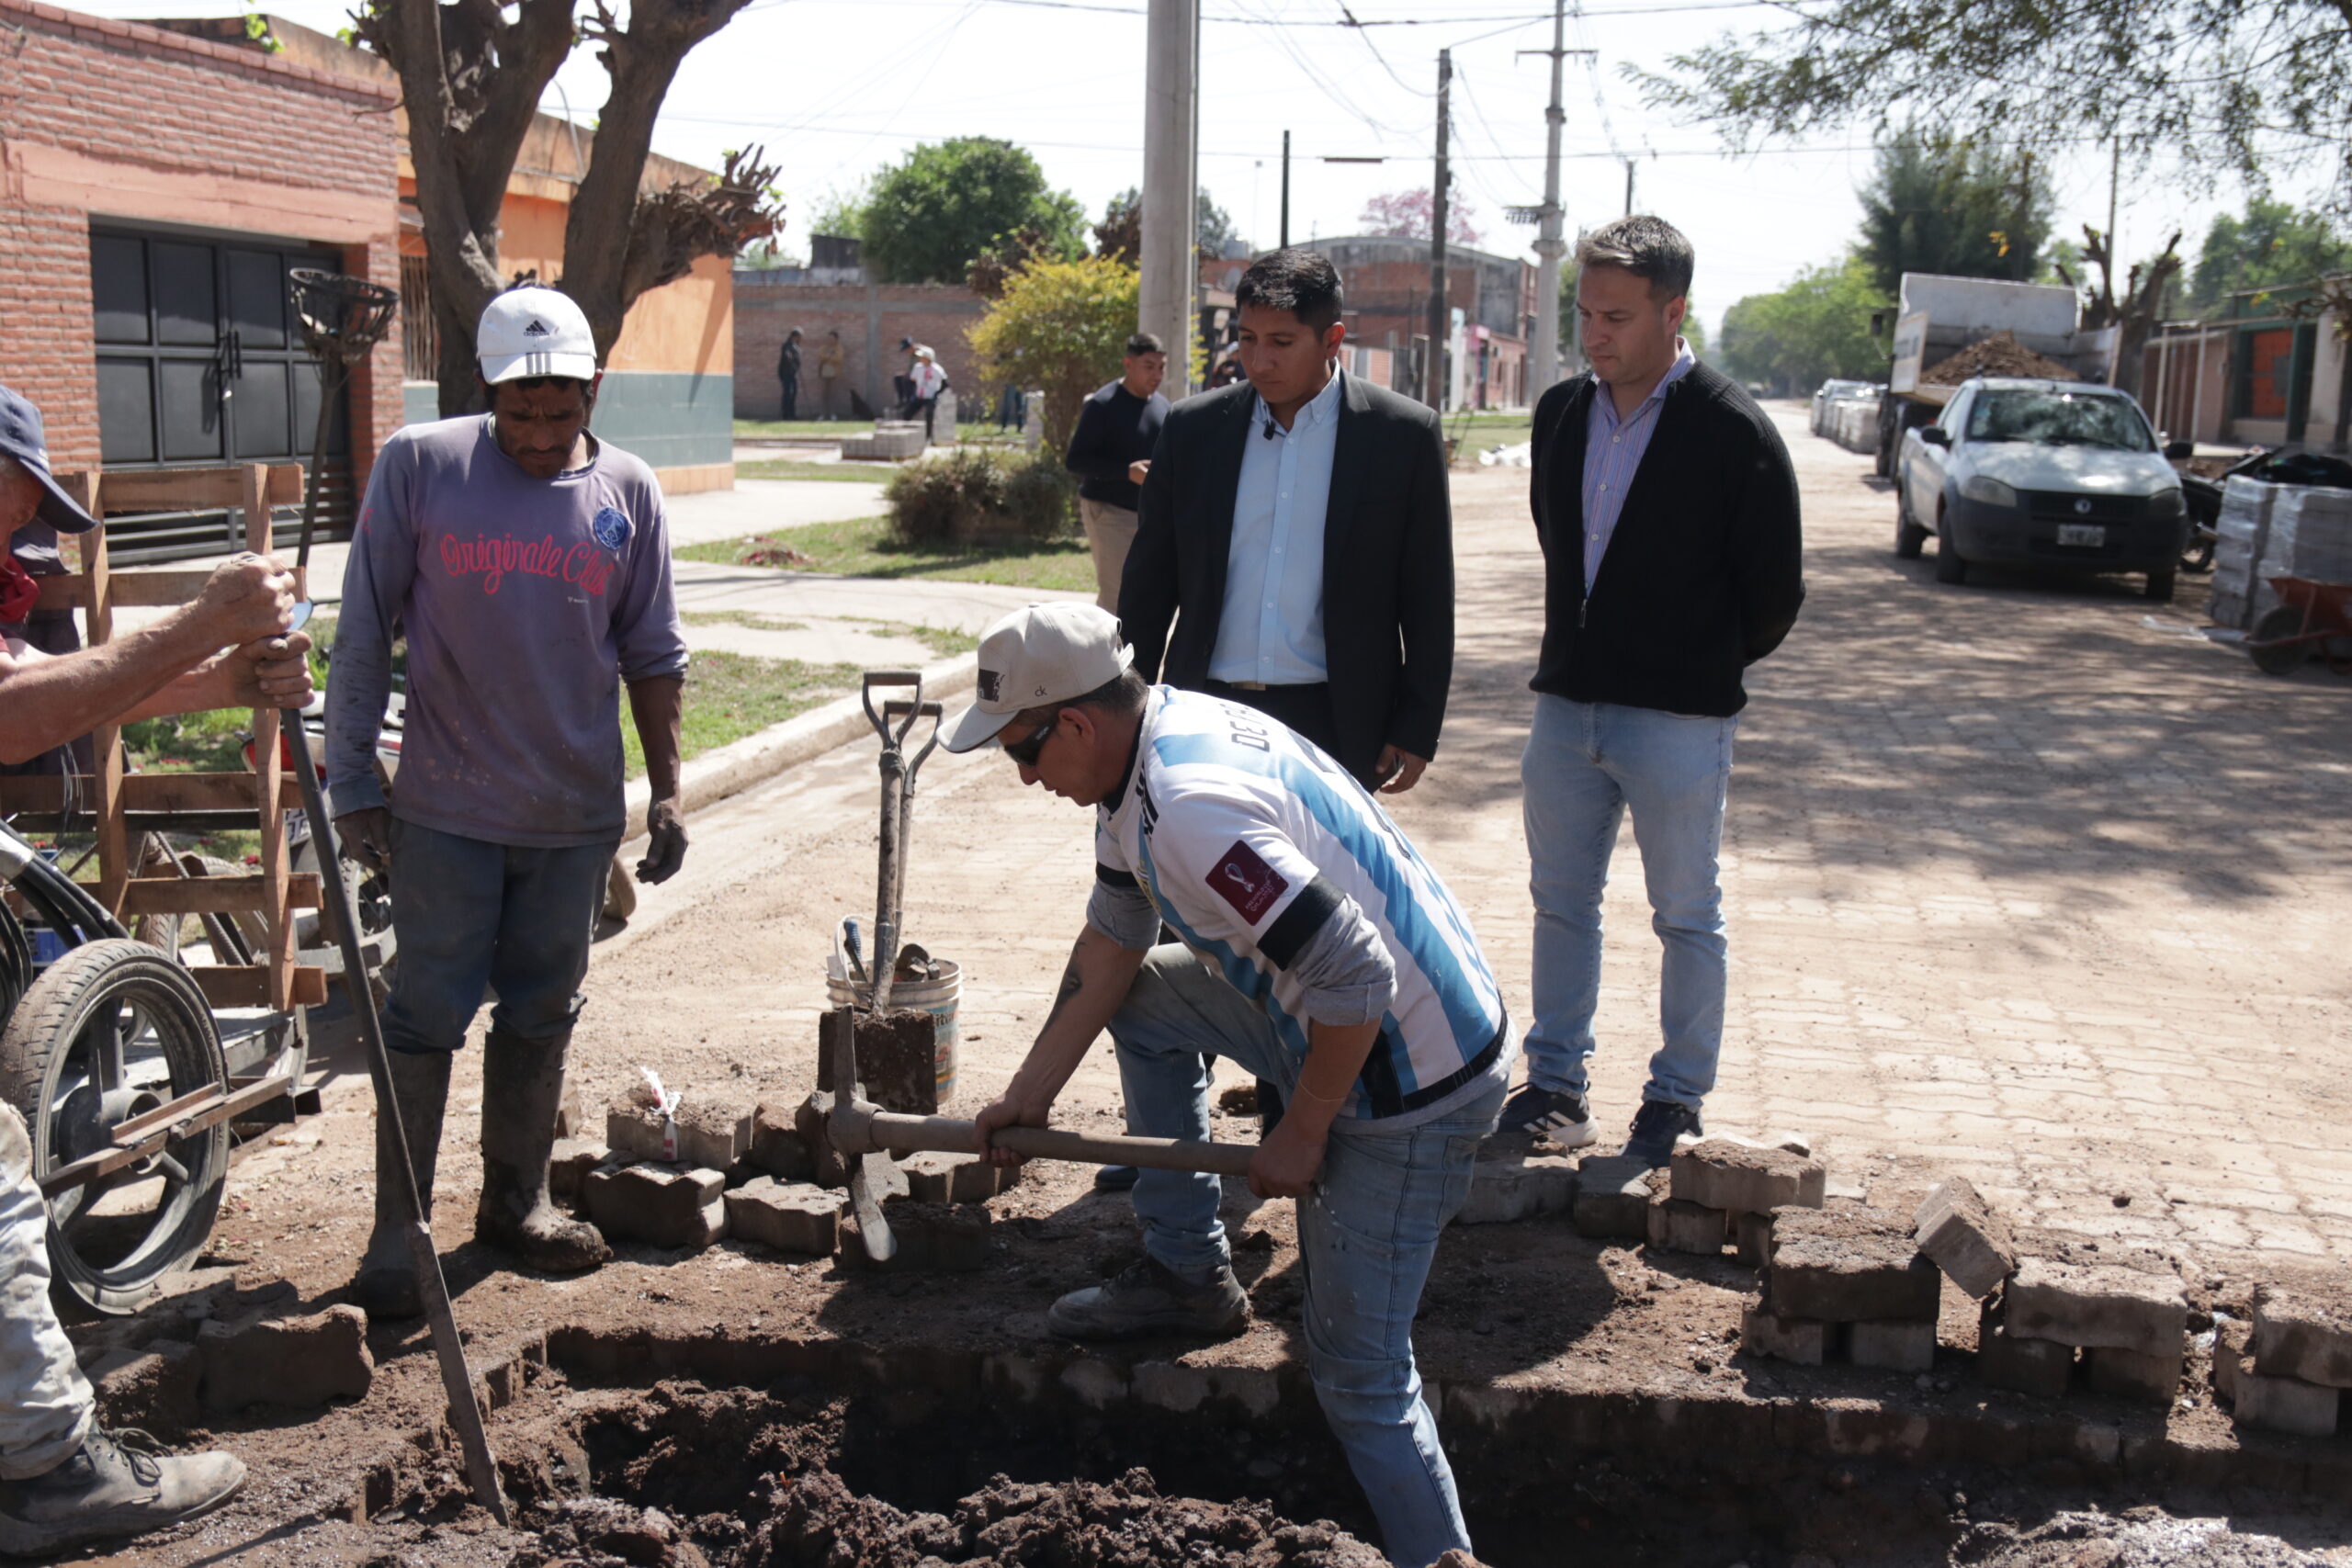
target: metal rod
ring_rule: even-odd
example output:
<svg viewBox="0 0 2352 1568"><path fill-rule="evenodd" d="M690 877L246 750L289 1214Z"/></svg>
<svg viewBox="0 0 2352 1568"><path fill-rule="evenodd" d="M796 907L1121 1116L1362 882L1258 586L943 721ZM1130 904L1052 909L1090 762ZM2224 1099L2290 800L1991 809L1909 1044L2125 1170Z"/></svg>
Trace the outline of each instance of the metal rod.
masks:
<svg viewBox="0 0 2352 1568"><path fill-rule="evenodd" d="M1259 1146L1253 1144L1227 1144L1125 1135L1088 1134L1055 1128L1006 1127L994 1134L992 1145L1029 1156L1078 1162L1246 1176ZM869 1114L869 1134L876 1145L898 1153L927 1151L968 1152L974 1149L975 1123L968 1120L934 1116L917 1116L877 1111Z"/></svg>
<svg viewBox="0 0 2352 1568"><path fill-rule="evenodd" d="M359 935L358 916L342 863L300 714L284 728L313 840L332 896L344 965L344 984L358 1027L380 1117L390 1128L389 1145L399 1152L393 1170L378 1172L379 1184L389 1179L410 1247L453 1426L457 1428L476 1499L503 1526L510 1517L445 1280L434 1245L391 1082L389 1060Z"/></svg>

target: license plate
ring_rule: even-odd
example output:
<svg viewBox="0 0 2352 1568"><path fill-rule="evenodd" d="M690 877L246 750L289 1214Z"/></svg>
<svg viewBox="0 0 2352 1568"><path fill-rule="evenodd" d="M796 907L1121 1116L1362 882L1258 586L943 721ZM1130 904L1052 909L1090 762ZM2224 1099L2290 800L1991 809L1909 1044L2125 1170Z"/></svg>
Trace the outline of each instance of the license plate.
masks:
<svg viewBox="0 0 2352 1568"><path fill-rule="evenodd" d="M2106 526L2098 525L2060 524L2057 527L2057 544L2062 547L2102 547L2105 542Z"/></svg>

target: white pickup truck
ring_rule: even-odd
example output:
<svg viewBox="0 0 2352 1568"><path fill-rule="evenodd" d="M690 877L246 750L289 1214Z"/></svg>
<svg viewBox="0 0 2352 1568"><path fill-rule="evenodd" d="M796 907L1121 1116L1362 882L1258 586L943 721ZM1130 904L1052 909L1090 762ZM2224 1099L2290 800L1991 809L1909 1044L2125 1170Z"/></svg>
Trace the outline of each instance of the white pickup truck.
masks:
<svg viewBox="0 0 2352 1568"><path fill-rule="evenodd" d="M1943 583L1964 583L1973 564L2099 572L2145 572L2147 598L2170 600L2188 520L2181 483L2141 408L2127 392L2077 382L1984 377L1960 385L1935 422L1904 434L1897 467L1896 555L1917 558L1930 535L1937 538L1936 576Z"/></svg>

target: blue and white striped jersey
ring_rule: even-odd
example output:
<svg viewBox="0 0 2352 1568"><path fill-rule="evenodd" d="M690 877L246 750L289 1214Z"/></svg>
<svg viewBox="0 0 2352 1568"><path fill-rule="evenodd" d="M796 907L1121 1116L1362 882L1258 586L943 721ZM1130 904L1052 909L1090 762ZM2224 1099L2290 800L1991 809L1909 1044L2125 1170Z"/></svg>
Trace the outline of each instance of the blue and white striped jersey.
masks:
<svg viewBox="0 0 2352 1568"><path fill-rule="evenodd" d="M1350 906L1376 931L1394 970L1395 987L1377 1041L1341 1115L1365 1121L1431 1112L1494 1073L1508 1073L1510 1049L1500 995L1463 910L1431 868L1360 784L1313 745L1257 711L1207 695L1159 685L1148 700L1128 787L1098 809L1098 878L1114 888L1135 887L1193 949L1265 1010L1284 1046L1303 1061L1310 1046L1302 986L1291 966L1334 919L1348 920Z"/></svg>

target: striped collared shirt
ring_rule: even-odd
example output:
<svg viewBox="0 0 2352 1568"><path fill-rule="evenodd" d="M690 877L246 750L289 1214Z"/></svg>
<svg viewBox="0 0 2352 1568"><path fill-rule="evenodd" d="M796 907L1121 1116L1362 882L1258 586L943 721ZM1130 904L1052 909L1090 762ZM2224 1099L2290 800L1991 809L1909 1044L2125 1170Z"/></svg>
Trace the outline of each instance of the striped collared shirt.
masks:
<svg viewBox="0 0 2352 1568"><path fill-rule="evenodd" d="M1632 414L1621 420L1609 386L1597 381L1590 412L1582 479L1582 506L1584 525L1584 585L1589 594L1617 523L1626 491L1630 488L1653 434L1667 389L1690 370L1696 360L1687 343L1678 337L1676 359L1656 387Z"/></svg>

